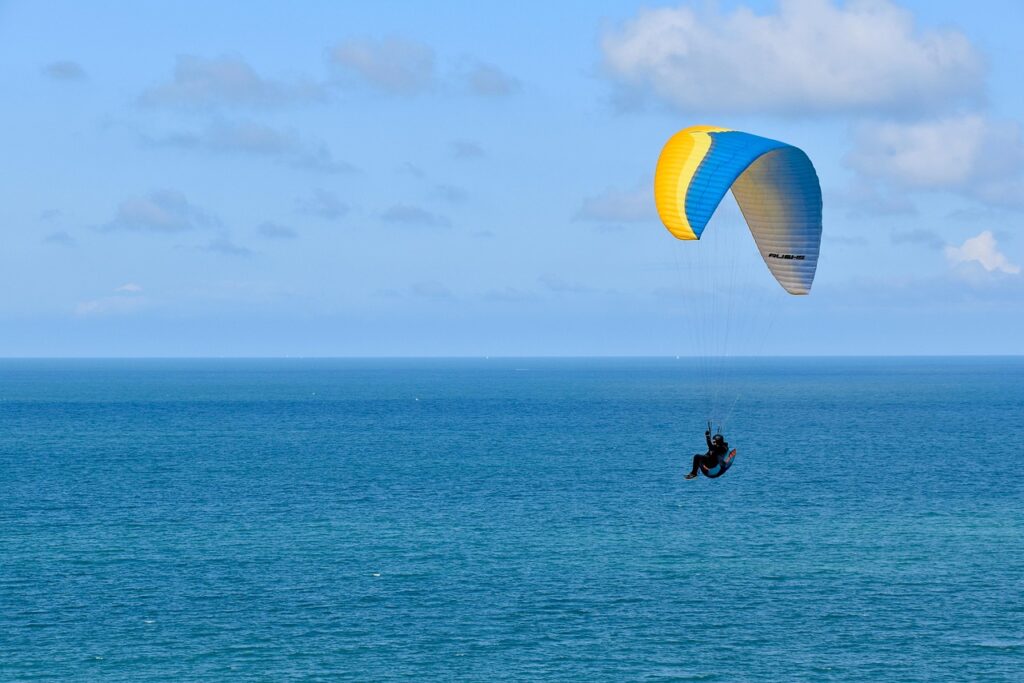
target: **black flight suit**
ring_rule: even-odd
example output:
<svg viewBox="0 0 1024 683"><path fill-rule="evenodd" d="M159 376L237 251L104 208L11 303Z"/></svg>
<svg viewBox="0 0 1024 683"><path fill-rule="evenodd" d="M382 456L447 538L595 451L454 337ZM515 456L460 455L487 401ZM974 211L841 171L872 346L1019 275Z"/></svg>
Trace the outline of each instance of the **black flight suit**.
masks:
<svg viewBox="0 0 1024 683"><path fill-rule="evenodd" d="M705 433L708 450L705 454L696 454L693 459L693 466L690 475L696 475L701 464L710 469L717 465L728 452L728 443L723 440L720 444L713 443L709 432Z"/></svg>

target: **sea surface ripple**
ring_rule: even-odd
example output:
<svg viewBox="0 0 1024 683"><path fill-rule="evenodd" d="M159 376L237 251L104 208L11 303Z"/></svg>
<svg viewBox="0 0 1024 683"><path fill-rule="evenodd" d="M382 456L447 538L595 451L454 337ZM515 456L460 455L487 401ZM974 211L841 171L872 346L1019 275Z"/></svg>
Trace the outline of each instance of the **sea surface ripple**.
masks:
<svg viewBox="0 0 1024 683"><path fill-rule="evenodd" d="M0 680L123 681L321 680L854 681L1024 681L1024 358L801 359L731 360L722 375L729 391L743 392L726 435L740 453L732 470L720 480L683 481L691 454L704 448L699 374L687 359L165 360L0 361Z"/></svg>

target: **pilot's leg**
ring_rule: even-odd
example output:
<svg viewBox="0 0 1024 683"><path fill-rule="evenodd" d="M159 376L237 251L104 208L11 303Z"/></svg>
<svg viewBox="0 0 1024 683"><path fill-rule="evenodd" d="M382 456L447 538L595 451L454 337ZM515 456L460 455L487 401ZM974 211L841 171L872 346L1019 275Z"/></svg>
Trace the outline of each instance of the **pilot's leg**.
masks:
<svg viewBox="0 0 1024 683"><path fill-rule="evenodd" d="M703 458L703 454L694 454L692 468L689 474L687 474L685 478L690 479L697 477L698 469L701 462Z"/></svg>

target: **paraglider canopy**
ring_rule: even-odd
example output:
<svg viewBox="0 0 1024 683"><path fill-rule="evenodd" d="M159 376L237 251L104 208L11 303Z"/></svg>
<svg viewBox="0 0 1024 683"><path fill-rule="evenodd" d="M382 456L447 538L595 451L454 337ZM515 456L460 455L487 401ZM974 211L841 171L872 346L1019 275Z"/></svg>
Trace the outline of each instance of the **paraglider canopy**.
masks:
<svg viewBox="0 0 1024 683"><path fill-rule="evenodd" d="M731 189L761 255L772 274L788 293L800 295L809 293L817 266L822 228L822 203L820 185L813 165L803 151L785 143L742 132L711 126L693 126L680 131L667 142L658 161L654 185L656 206L661 220L674 236L683 240L699 240L705 227L726 193Z"/></svg>

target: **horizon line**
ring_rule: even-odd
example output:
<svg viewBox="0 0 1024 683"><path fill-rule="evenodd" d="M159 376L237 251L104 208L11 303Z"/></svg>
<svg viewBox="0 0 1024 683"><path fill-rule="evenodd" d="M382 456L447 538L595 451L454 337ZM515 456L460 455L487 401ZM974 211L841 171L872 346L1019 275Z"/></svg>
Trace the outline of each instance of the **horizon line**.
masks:
<svg viewBox="0 0 1024 683"><path fill-rule="evenodd" d="M831 359L892 359L903 358L912 359L935 358L1024 358L1023 353L944 353L910 354L788 354L754 355L717 355L709 356L665 354L599 354L576 355L551 354L515 355L486 354L462 355L341 355L334 356L322 355L249 355L117 356L0 356L0 361L35 360L501 360L505 359L512 360L534 359L539 360L659 360L752 359L785 359L808 358Z"/></svg>

